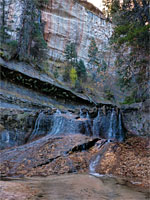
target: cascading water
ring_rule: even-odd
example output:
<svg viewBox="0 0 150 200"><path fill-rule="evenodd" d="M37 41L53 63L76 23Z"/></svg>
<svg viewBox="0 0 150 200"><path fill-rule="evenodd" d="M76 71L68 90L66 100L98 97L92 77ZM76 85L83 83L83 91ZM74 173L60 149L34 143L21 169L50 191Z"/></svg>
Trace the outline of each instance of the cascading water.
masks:
<svg viewBox="0 0 150 200"><path fill-rule="evenodd" d="M100 161L101 157L101 156L103 153L104 152L105 152L108 147L109 143L109 141L107 141L103 143L102 142L101 147L102 147L101 152L100 151L98 155L96 155L95 159L92 159L89 166L89 170L90 174L98 177L104 176L96 172L96 168L98 165Z"/></svg>
<svg viewBox="0 0 150 200"><path fill-rule="evenodd" d="M48 134L52 136L60 135L79 134L79 133L88 135L89 136L100 137L108 139L109 141L115 139L121 141L124 139L123 132L121 117L120 111L118 117L114 107L111 111L110 109L104 114L99 108L97 115L94 119L89 116L89 112L88 111L84 112L81 108L80 113L78 118L76 115L69 112L63 113L62 114L60 110L58 110L53 114L45 112L41 112L38 116L35 123L34 129L29 139L31 140L32 139L36 137L43 136Z"/></svg>
<svg viewBox="0 0 150 200"><path fill-rule="evenodd" d="M10 136L8 131L4 130L1 135L3 143L10 143Z"/></svg>
<svg viewBox="0 0 150 200"><path fill-rule="evenodd" d="M94 175L98 175L97 174L95 171L96 171L96 167L100 160L100 155L97 155L95 159L92 161L91 162L89 166L89 168L90 174Z"/></svg>
<svg viewBox="0 0 150 200"><path fill-rule="evenodd" d="M57 110L55 114L53 116L53 121L52 130L48 133L51 135L56 135L62 131L63 127L63 118L61 116L61 111Z"/></svg>
<svg viewBox="0 0 150 200"><path fill-rule="evenodd" d="M44 114L44 112L43 112L39 113L39 114L36 120L35 124L34 129L30 137L30 139L31 139L36 136L38 135L39 127L40 127L41 119L43 118Z"/></svg>
<svg viewBox="0 0 150 200"><path fill-rule="evenodd" d="M72 114L68 112L66 113L62 113L59 111L58 111L52 116L51 120L52 122L52 126L48 134L52 136L61 135L65 135L81 133L82 126L81 126L84 120L82 121L75 119L75 115Z"/></svg>
<svg viewBox="0 0 150 200"><path fill-rule="evenodd" d="M113 130L113 124L114 116L115 112L114 114L114 109L112 109L112 111L110 119L110 124L108 132L108 139L112 139L114 137L113 133L114 135Z"/></svg>
<svg viewBox="0 0 150 200"><path fill-rule="evenodd" d="M62 114L60 110L58 108L56 111L56 114Z"/></svg>
<svg viewBox="0 0 150 200"><path fill-rule="evenodd" d="M99 137L100 132L99 128L100 122L100 110L98 110L98 112L97 116L93 121L93 136L95 136Z"/></svg>
<svg viewBox="0 0 150 200"><path fill-rule="evenodd" d="M6 135L6 143L9 143L10 139L10 136L8 132Z"/></svg>

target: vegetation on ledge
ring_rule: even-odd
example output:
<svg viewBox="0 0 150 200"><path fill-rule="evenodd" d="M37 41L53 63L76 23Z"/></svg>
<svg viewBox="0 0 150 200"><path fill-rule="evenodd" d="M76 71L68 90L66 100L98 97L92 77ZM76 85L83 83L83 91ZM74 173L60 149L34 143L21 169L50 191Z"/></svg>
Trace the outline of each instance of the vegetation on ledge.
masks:
<svg viewBox="0 0 150 200"><path fill-rule="evenodd" d="M112 21L115 25L114 31L111 40L114 48L118 55L116 61L116 65L119 77L118 82L122 91L130 91L131 94L126 101L134 102L138 102L143 101L149 97L149 51L150 25L149 4L148 0L141 1L143 0L136 1L138 0L125 0L121 2L120 0L104 0L104 3L107 8L106 13L107 15Z"/></svg>
<svg viewBox="0 0 150 200"><path fill-rule="evenodd" d="M46 59L47 55L47 45L44 39L43 34L43 25L41 21L41 16L40 9L44 4L48 3L48 0L40 1L42 0L35 0L31 1L27 0L22 0L25 2L24 3L21 20L22 25L17 31L17 39L12 39L11 35L10 33L12 32L10 24L8 27L7 23L7 19L8 17L7 15L6 6L8 6L6 0L3 0L1 3L2 13L1 18L2 18L0 26L0 43L1 49L0 47L2 57L7 60L14 59L14 58L19 60L20 61L39 63L40 62L41 63Z"/></svg>

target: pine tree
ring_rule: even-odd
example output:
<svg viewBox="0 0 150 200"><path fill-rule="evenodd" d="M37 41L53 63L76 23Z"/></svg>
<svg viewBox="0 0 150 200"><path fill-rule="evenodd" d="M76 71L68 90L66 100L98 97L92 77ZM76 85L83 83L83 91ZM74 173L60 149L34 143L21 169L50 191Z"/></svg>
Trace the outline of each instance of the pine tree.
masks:
<svg viewBox="0 0 150 200"><path fill-rule="evenodd" d="M76 62L77 60L77 56L76 47L75 43L70 42L72 43L67 43L66 47L64 52L66 60L73 64L73 62Z"/></svg>
<svg viewBox="0 0 150 200"><path fill-rule="evenodd" d="M83 60L80 59L80 60L77 64L76 66L78 77L82 79L82 80L86 80L87 77L86 68Z"/></svg>
<svg viewBox="0 0 150 200"><path fill-rule="evenodd" d="M10 37L8 33L8 31L10 31L6 23L6 19L7 17L6 12L5 8L6 10L6 4L9 3L5 1L7 0L2 0L0 3L1 12L0 19L1 17L0 22L0 42L2 43L6 43L9 38L10 40Z"/></svg>
<svg viewBox="0 0 150 200"><path fill-rule="evenodd" d="M41 5L38 0L31 1L27 0L24 0L24 5L22 17L22 26L21 30L19 30L18 34L19 34L18 53L18 59L23 60L31 60L33 59L39 62L40 60L40 62L44 59L45 59L46 54L46 50L47 46L43 36L43 29L40 17L39 5Z"/></svg>
<svg viewBox="0 0 150 200"><path fill-rule="evenodd" d="M137 101L141 101L145 98L149 98L148 90L149 68L149 63L148 59L149 55L149 45L150 31L149 33L150 25L149 4L149 0L125 0L122 2L119 0L111 0L109 5L110 11L109 11L112 21L115 24L115 28L111 40L116 51L118 55L116 63L116 66L118 70L119 78L119 83L122 89L130 89L134 95L134 99ZM128 47L131 53L126 56L123 51L124 47ZM106 6L109 1L106 0Z"/></svg>

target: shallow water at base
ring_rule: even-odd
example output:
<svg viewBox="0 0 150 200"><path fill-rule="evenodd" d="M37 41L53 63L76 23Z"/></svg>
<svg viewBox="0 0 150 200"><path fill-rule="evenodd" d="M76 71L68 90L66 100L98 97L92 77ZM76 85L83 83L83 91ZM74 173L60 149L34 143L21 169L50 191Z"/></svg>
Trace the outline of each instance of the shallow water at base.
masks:
<svg viewBox="0 0 150 200"><path fill-rule="evenodd" d="M102 176L96 177L91 175L85 174L75 174L71 175L51 176L44 178L39 178L41 177L27 179L25 180L32 189L38 189L38 193L35 197L35 200L40 200L38 199L45 200L144 200L149 199L148 193L139 191L140 190L133 186L129 187L124 180L108 176Z"/></svg>

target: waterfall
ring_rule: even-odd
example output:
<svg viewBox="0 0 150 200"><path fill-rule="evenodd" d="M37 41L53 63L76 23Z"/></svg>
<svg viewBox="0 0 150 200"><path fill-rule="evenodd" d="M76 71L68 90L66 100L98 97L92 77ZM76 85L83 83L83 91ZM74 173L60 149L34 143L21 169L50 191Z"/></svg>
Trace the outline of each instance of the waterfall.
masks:
<svg viewBox="0 0 150 200"><path fill-rule="evenodd" d="M100 162L101 156L106 150L109 146L109 141L105 141L104 143L101 143L101 147L100 148L102 147L102 150L101 148L99 153L95 158L95 159L90 162L89 169L90 174L96 176L96 177L100 177L105 176L96 172L96 168Z"/></svg>
<svg viewBox="0 0 150 200"><path fill-rule="evenodd" d="M96 160L94 160L90 163L89 168L91 174L95 173L96 166L100 160L100 155L97 155L95 159Z"/></svg>
<svg viewBox="0 0 150 200"><path fill-rule="evenodd" d="M97 177L101 177L105 175L97 173L96 172L96 167L98 164L100 160L101 156L99 155L97 155L95 159L96 160L94 160L90 163L89 168L90 175L96 176Z"/></svg>
<svg viewBox="0 0 150 200"><path fill-rule="evenodd" d="M115 111L114 113L114 108L113 108L111 113L110 122L108 133L108 139L112 139L114 134L113 133L113 123L114 117Z"/></svg>
<svg viewBox="0 0 150 200"><path fill-rule="evenodd" d="M10 135L8 131L4 130L1 134L2 138L2 142L6 143L10 143Z"/></svg>
<svg viewBox="0 0 150 200"><path fill-rule="evenodd" d="M9 132L6 132L6 143L9 143L10 141L10 137Z"/></svg>
<svg viewBox="0 0 150 200"><path fill-rule="evenodd" d="M124 137L124 133L122 125L121 112L119 112L119 117L118 128L118 132L119 136L118 134L118 139L119 141L123 141Z"/></svg>
<svg viewBox="0 0 150 200"><path fill-rule="evenodd" d="M63 122L64 122L62 115L61 117L61 113L62 114L60 110L57 110L55 114L53 116L53 123L52 130L48 133L51 135L56 135L62 131L64 127L63 128L64 124Z"/></svg>
<svg viewBox="0 0 150 200"><path fill-rule="evenodd" d="M93 136L99 136L99 127L100 123L99 125L100 121L100 110L98 110L98 112L97 116L93 121Z"/></svg>
<svg viewBox="0 0 150 200"><path fill-rule="evenodd" d="M68 112L69 113L62 114L61 111L57 110L55 114L52 117L52 125L50 130L48 134L52 136L61 135L63 135L74 134L78 132L78 133L80 132L76 130L77 128L77 126L73 120L74 119L72 114Z"/></svg>
<svg viewBox="0 0 150 200"><path fill-rule="evenodd" d="M89 116L89 112L85 110L80 109L80 118L73 114L69 112L67 112L61 113L61 111L57 109L55 113L53 115L51 114L44 114L44 111L39 113L35 123L34 129L29 139L30 140L38 136L43 136L47 134L48 134L52 136L60 135L79 134L85 134L89 136L100 137L108 139L108 140L115 139L122 141L124 137L124 133L123 131L121 118L121 114L119 111L118 118L114 109L113 107L110 114L110 109L104 116L100 109L98 110L97 115L94 119Z"/></svg>
<svg viewBox="0 0 150 200"><path fill-rule="evenodd" d="M34 129L30 137L31 140L34 136L38 135L39 128L42 117L43 119L44 112L43 112L39 113L39 114L36 120L35 124Z"/></svg>

